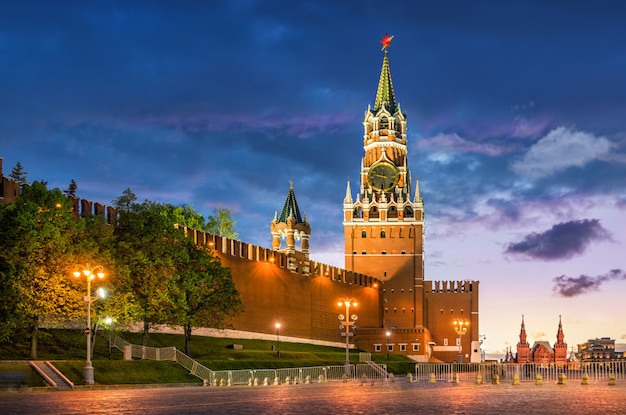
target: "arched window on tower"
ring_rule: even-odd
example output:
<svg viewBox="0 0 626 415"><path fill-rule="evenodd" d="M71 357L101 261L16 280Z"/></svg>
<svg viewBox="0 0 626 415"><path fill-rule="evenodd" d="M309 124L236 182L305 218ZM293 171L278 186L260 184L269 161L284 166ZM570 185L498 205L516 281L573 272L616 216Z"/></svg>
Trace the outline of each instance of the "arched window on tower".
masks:
<svg viewBox="0 0 626 415"><path fill-rule="evenodd" d="M363 212L361 207L359 206L358 206L354 208L353 214L353 218L360 219L364 218L363 217Z"/></svg>
<svg viewBox="0 0 626 415"><path fill-rule="evenodd" d="M386 238L386 232L385 230L381 230L380 234L380 238Z"/></svg>
<svg viewBox="0 0 626 415"><path fill-rule="evenodd" d="M370 209L370 218L379 218L379 211L377 207L376 206L372 206Z"/></svg>
<svg viewBox="0 0 626 415"><path fill-rule="evenodd" d="M390 206L388 210L388 218L397 218L398 216L398 212L396 206Z"/></svg>
<svg viewBox="0 0 626 415"><path fill-rule="evenodd" d="M380 118L380 128L378 129L388 129L389 125L388 117L384 116Z"/></svg>
<svg viewBox="0 0 626 415"><path fill-rule="evenodd" d="M412 207L410 206L406 206L404 210L404 217L408 218L412 218L414 216L414 212Z"/></svg>
<svg viewBox="0 0 626 415"><path fill-rule="evenodd" d="M366 238L367 236L367 232L366 230L362 230L361 235L362 238Z"/></svg>

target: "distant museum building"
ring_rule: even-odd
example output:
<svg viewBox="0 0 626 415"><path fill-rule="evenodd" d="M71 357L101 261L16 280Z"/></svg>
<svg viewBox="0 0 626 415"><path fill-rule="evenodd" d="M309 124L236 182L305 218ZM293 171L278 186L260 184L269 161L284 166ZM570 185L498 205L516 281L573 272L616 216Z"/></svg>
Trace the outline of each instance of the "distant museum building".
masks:
<svg viewBox="0 0 626 415"><path fill-rule="evenodd" d="M524 316L522 316L521 328L515 357L509 349L504 360L508 363L526 363L547 364L551 363L564 364L570 361L567 354L567 343L565 343L561 317L559 315L559 320L556 338L556 342L552 347L548 341L535 341L531 348L527 340L527 336L524 319Z"/></svg>

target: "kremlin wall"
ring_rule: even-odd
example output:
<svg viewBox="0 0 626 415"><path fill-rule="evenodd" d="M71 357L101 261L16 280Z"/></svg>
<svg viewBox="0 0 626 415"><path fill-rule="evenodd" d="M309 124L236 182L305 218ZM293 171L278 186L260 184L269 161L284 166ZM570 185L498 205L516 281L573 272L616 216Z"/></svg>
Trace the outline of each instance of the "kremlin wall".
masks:
<svg viewBox="0 0 626 415"><path fill-rule="evenodd" d="M218 236L189 228L184 228L185 233L200 245L207 246L219 257L223 265L230 268L238 291L245 308L244 313L226 322L230 333L242 332L242 337L251 337L252 332L267 338L276 334L275 323L281 323L280 336L306 342L307 340L340 346L346 343L340 332L338 316L344 310L337 306L337 301L348 298L358 300L358 306L352 311L358 315L356 334L350 341L351 347L373 352L386 352L388 340L393 348L392 353L406 354L420 360L436 357L445 361L455 361L457 347L450 353L433 352L437 345L428 346L427 342L436 343L431 336L423 343L417 340L430 332L424 328L402 329L391 329L392 336L388 339L382 321L384 298L384 283L373 277L310 260L308 256L298 251L290 254ZM432 324L429 331L452 331L449 312L463 303L468 317L472 309L477 307L477 302L472 306L477 283L465 281L429 281L425 301L427 318ZM116 221L116 213L113 207L78 198L71 197L75 216L103 215L107 223L114 225ZM19 184L2 174L2 161L0 157L0 203L9 203L15 201L19 194ZM453 343L455 336L453 330L449 335ZM419 344L418 350L413 350L412 344ZM407 344L403 353L400 344Z"/></svg>
<svg viewBox="0 0 626 415"><path fill-rule="evenodd" d="M346 344L368 352L403 354L417 361L480 362L478 281L425 281L424 276L424 238L425 220L424 207L417 180L412 180L408 159L407 119L396 99L389 66L388 50L392 36L386 36L382 41L384 56L374 106L368 106L364 116L362 143L355 150L363 153L357 191L353 196L349 180L342 206L345 248L345 270L309 260L309 242L312 232L305 216L301 216L292 183L282 210L270 223L271 249L190 229L183 229L197 244L209 247L225 266L229 267L246 311L227 323L236 331L266 336L276 334L276 324L280 323L280 335L303 341L320 341ZM73 198L75 215L102 215L113 227L117 221L115 210L109 206ZM0 202L13 202L19 194L19 184L2 176L0 162ZM338 305L339 301L359 302L352 310Z"/></svg>

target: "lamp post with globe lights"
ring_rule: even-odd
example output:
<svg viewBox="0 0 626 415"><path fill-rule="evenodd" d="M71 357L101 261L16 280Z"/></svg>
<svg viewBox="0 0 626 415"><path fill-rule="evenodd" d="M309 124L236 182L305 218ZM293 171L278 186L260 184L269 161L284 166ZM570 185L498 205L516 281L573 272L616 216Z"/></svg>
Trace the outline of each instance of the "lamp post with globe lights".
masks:
<svg viewBox="0 0 626 415"><path fill-rule="evenodd" d="M87 295L82 298L87 304L87 326L85 329L85 334L87 338L87 356L84 371L84 380L86 384L94 384L94 370L92 365L91 356L91 303L98 298L104 298L105 293L102 288L98 289L95 296L92 296L91 291L91 283L96 277L101 280L105 277L103 266L98 265L92 268L89 263L85 265L81 271L79 266L73 273L74 277L79 278L85 275L87 282Z"/></svg>
<svg viewBox="0 0 626 415"><path fill-rule="evenodd" d="M341 331L341 335L345 336L346 342L346 374L348 374L349 367L350 363L349 356L349 338L354 335L354 331L356 327L354 325L358 317L356 314L350 314L350 307L358 307L358 302L354 299L349 299L348 298L338 301L337 305L340 307L345 307L345 314L339 314L338 317L340 324L339 328ZM350 327L352 327L352 331L350 331Z"/></svg>
<svg viewBox="0 0 626 415"><path fill-rule="evenodd" d="M453 323L455 332L458 334L459 344L459 346L458 363L462 363L462 336L466 334L470 324L469 321L463 320L454 320Z"/></svg>

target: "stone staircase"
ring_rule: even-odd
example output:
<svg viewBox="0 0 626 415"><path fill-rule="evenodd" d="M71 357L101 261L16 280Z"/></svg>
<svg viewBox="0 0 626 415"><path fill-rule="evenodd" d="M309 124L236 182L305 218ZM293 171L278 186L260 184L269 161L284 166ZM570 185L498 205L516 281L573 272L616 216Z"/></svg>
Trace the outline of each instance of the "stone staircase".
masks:
<svg viewBox="0 0 626 415"><path fill-rule="evenodd" d="M44 379L50 386L55 387L60 390L70 390L74 388L74 384L61 373L53 364L48 361L29 361L30 366L34 368Z"/></svg>

